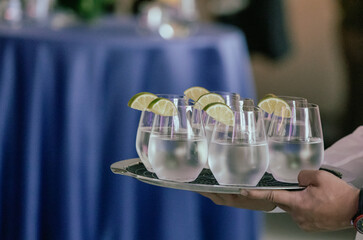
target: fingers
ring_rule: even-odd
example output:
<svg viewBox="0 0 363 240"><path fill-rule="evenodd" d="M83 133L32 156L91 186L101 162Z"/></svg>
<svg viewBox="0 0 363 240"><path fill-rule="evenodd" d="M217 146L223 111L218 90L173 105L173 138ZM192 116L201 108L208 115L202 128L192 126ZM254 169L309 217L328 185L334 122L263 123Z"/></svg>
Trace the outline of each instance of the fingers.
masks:
<svg viewBox="0 0 363 240"><path fill-rule="evenodd" d="M252 199L239 194L227 194L205 193L199 193L202 195L208 198L213 201L216 205L221 205L240 208L247 209L263 211L269 211L273 210L276 206L276 205L266 200Z"/></svg>
<svg viewBox="0 0 363 240"><path fill-rule="evenodd" d="M240 195L236 194L224 194L212 193L200 192L199 194L206 197L210 199L217 205L235 206L239 201L243 200L244 199L240 199Z"/></svg>
<svg viewBox="0 0 363 240"><path fill-rule="evenodd" d="M205 197L206 197L210 199L217 205L222 205L224 203L224 199L221 197L224 195L212 193L202 192L197 192L200 194Z"/></svg>
<svg viewBox="0 0 363 240"><path fill-rule="evenodd" d="M283 190L244 190L248 194L245 194L248 198L253 199L267 200L268 201L283 207L284 206L290 206L293 200L293 192L291 192Z"/></svg>

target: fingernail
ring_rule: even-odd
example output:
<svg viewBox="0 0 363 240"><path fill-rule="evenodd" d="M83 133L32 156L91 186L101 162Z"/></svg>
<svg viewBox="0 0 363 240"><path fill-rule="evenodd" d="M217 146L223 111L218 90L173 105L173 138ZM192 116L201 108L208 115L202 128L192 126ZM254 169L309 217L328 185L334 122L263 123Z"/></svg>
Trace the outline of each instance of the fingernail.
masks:
<svg viewBox="0 0 363 240"><path fill-rule="evenodd" d="M243 196L248 196L248 191L243 189L240 191L240 194Z"/></svg>

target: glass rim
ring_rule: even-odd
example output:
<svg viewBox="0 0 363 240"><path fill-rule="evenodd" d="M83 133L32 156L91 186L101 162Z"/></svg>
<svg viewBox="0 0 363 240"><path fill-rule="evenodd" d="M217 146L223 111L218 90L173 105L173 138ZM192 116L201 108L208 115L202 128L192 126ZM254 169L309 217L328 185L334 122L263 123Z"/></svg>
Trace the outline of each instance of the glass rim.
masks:
<svg viewBox="0 0 363 240"><path fill-rule="evenodd" d="M245 98L241 97L239 101L250 101L248 100L253 101L255 100L251 98Z"/></svg>
<svg viewBox="0 0 363 240"><path fill-rule="evenodd" d="M235 92L223 91L210 91L210 93L224 94L229 95L236 95L240 96L240 94Z"/></svg>
<svg viewBox="0 0 363 240"><path fill-rule="evenodd" d="M293 107L291 108L298 109L319 109L319 105L314 103L307 103L306 106L299 106Z"/></svg>
<svg viewBox="0 0 363 240"><path fill-rule="evenodd" d="M158 96L159 97L166 96L178 98L182 99L180 98L185 98L185 96L180 94L154 94Z"/></svg>
<svg viewBox="0 0 363 240"><path fill-rule="evenodd" d="M280 99L287 100L298 101L300 100L307 101L307 98L295 96L281 95L277 95L277 98L282 98Z"/></svg>
<svg viewBox="0 0 363 240"><path fill-rule="evenodd" d="M254 99L250 98L240 98L238 101L239 104L247 102L252 102L254 104L255 104L255 103ZM249 107L253 107L251 106L246 106ZM254 106L256 105L252 105Z"/></svg>
<svg viewBox="0 0 363 240"><path fill-rule="evenodd" d="M195 109L194 104L188 103L184 105L182 105L176 106L177 109L182 108L192 108L192 110L204 111L201 109L196 108Z"/></svg>
<svg viewBox="0 0 363 240"><path fill-rule="evenodd" d="M235 113L244 112L259 112L263 113L264 112L263 109L257 106L245 106L241 108L250 108L247 110L243 110L245 109L239 110L231 110Z"/></svg>

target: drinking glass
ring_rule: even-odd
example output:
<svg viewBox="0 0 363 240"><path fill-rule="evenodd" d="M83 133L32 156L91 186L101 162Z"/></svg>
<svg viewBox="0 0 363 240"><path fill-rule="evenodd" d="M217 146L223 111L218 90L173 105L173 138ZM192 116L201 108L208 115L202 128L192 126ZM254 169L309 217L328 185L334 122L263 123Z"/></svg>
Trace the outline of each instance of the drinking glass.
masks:
<svg viewBox="0 0 363 240"><path fill-rule="evenodd" d="M216 93L220 95L225 99L226 105L228 105L231 109L236 110L240 108L240 101L241 97L238 93L219 91L211 91L212 93ZM205 129L206 134L208 143L209 144L216 121L213 117L211 117L206 113L204 111L202 112L203 116L203 122ZM205 168L209 169L210 168L208 162L207 163L205 167Z"/></svg>
<svg viewBox="0 0 363 240"><path fill-rule="evenodd" d="M305 106L291 107L291 117L284 117L273 115L269 129L268 138L270 157L270 161L269 170L275 179L282 182L298 183L297 177L300 171L304 169L310 169L314 170L319 169L323 161L324 145L319 109L318 105L310 103Z"/></svg>
<svg viewBox="0 0 363 240"><path fill-rule="evenodd" d="M237 93L230 92L216 91L211 91L211 93L216 93L220 95L225 99L226 105L227 105L233 110L237 110L241 108L241 104L243 105L243 101L241 102L241 98L239 94ZM214 118L210 117L208 114L203 111L203 121L207 137L208 143L210 142L210 138L211 138L214 126L216 122ZM250 104L250 102L247 103Z"/></svg>
<svg viewBox="0 0 363 240"><path fill-rule="evenodd" d="M136 150L141 161L144 165L147 170L151 172L153 172L153 170L149 161L148 156L148 150L149 140L151 132L153 122L155 115L154 113L149 111L146 108L141 114L137 131L136 142ZM157 94L158 97L161 97L166 98L170 100L177 106L182 105L182 106L187 104L185 99L183 95L169 94Z"/></svg>
<svg viewBox="0 0 363 240"><path fill-rule="evenodd" d="M239 94L238 93L223 91L210 91L210 93L215 93L221 95L225 100L226 105L230 106L233 110L236 110L238 107L238 102L240 99L241 98ZM195 102L191 99L187 99L190 103L194 103Z"/></svg>
<svg viewBox="0 0 363 240"><path fill-rule="evenodd" d="M254 100L249 98L241 98L239 101L238 106L239 111L250 110L254 108L255 107L254 102Z"/></svg>
<svg viewBox="0 0 363 240"><path fill-rule="evenodd" d="M207 162L208 148L207 140L202 122L201 110L196 109L189 105L183 106L176 106L176 112L174 116L167 116L155 115L154 121L149 141L149 161L157 177L161 179L182 182L190 182L195 180L198 176Z"/></svg>
<svg viewBox="0 0 363 240"><path fill-rule="evenodd" d="M141 161L143 163L145 167L148 171L153 172L153 170L150 163L148 159L148 148L152 125L155 115L154 113L147 110L143 110L141 114L137 131L136 142L136 150Z"/></svg>
<svg viewBox="0 0 363 240"><path fill-rule="evenodd" d="M307 106L308 102L306 98L299 97L293 96L276 96L279 98L283 100L288 104L290 108L300 107L304 107ZM274 113L269 113L265 112L265 128L268 132L269 128L269 127L273 114Z"/></svg>
<svg viewBox="0 0 363 240"><path fill-rule="evenodd" d="M252 107L248 110L234 112L234 126L229 126L217 121L214 128L211 140L209 146L208 162L212 172L219 184L224 185L233 185L256 186L266 171L269 161L269 155L265 128L264 130L263 112L260 108Z"/></svg>
<svg viewBox="0 0 363 240"><path fill-rule="evenodd" d="M239 94L238 93L222 91L210 91L211 93L215 93L221 95L225 100L226 105L227 105L233 110L237 110L239 107L239 102L241 98Z"/></svg>
<svg viewBox="0 0 363 240"><path fill-rule="evenodd" d="M288 103L290 107L303 107L307 105L308 103L307 99L302 97L292 96L276 96L281 99L282 99Z"/></svg>

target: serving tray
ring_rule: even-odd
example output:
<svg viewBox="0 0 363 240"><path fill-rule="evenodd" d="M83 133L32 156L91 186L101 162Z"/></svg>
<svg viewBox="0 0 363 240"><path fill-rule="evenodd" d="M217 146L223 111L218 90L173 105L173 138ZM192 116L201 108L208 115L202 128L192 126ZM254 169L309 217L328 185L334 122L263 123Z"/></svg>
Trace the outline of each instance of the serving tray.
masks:
<svg viewBox="0 0 363 240"><path fill-rule="evenodd" d="M275 180L272 175L266 172L260 181L256 186L230 185L219 185L212 173L209 169L203 169L202 171L196 180L188 183L164 180L158 178L155 173L149 172L144 166L139 158L134 158L116 162L111 165L111 170L113 173L132 177L145 183L163 187L184 190L199 192L224 193L227 194L239 194L242 189L275 189L296 190L300 190L304 188L295 183L286 183Z"/></svg>

